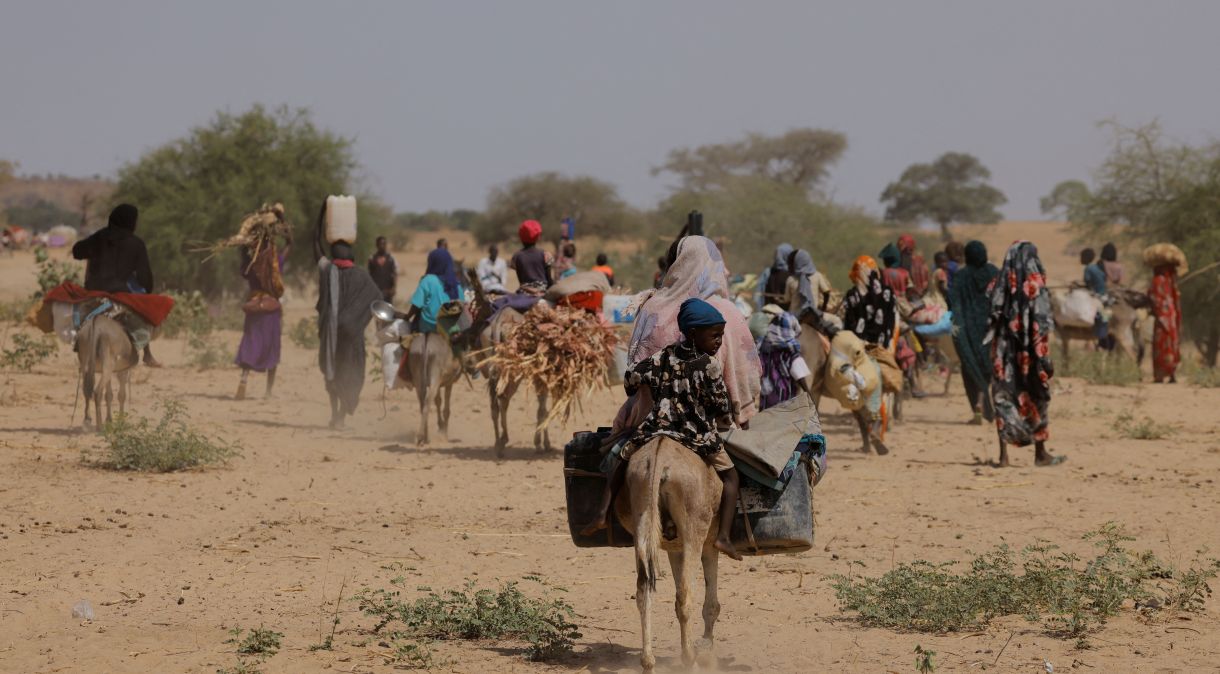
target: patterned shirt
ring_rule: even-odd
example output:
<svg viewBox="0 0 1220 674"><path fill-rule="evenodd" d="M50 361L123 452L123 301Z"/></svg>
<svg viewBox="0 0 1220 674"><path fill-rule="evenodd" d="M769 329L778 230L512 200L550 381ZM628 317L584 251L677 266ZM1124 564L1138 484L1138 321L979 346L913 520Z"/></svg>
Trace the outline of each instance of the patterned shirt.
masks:
<svg viewBox="0 0 1220 674"><path fill-rule="evenodd" d="M733 412L723 376L722 365L716 357L698 353L689 342L683 341L669 346L651 357L636 364L627 375L626 387L629 394L633 394L642 386L649 386L653 399L653 410L632 436L632 443L639 446L660 435L672 437L704 458L722 450L722 440L716 430L716 420Z"/></svg>

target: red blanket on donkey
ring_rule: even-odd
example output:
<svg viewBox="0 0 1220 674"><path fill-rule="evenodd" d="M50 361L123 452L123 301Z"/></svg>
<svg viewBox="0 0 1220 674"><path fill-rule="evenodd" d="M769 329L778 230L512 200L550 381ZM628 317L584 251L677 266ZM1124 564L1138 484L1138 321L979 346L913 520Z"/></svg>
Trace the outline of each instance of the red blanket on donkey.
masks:
<svg viewBox="0 0 1220 674"><path fill-rule="evenodd" d="M57 302L75 304L98 298L109 299L128 308L140 316L154 327L159 326L173 309L174 299L168 296L155 294L138 294L125 292L111 293L87 290L74 283L66 282L48 291L43 299L43 303L31 317L31 322L46 332L52 331L51 304Z"/></svg>

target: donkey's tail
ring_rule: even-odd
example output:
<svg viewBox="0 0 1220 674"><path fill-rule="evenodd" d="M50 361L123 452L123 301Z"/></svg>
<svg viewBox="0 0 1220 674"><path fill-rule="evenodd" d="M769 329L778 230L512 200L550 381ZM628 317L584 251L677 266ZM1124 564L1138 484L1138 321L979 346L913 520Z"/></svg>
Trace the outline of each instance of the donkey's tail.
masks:
<svg viewBox="0 0 1220 674"><path fill-rule="evenodd" d="M82 381L83 394L87 403L92 400L95 392L96 370L101 344L100 336L101 332L94 321L90 321L82 331L83 344L78 343Z"/></svg>
<svg viewBox="0 0 1220 674"><path fill-rule="evenodd" d="M660 452L665 440L656 441L653 451L636 456L635 460L648 461L646 498L642 512L637 513L635 547L637 566L637 587L646 581L650 590L655 591L656 585L661 531L660 518Z"/></svg>

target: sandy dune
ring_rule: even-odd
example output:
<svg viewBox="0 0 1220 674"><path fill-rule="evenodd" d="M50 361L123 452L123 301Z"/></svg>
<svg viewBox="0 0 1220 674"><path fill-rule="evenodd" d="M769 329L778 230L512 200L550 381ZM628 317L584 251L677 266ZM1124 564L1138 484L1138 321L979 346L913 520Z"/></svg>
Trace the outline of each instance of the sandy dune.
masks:
<svg viewBox="0 0 1220 674"><path fill-rule="evenodd" d="M458 385L450 440L423 450L413 446L418 412L404 391L392 394L383 415L378 384L370 381L350 432L331 432L315 355L286 342L277 399L234 402L237 372L188 370L178 341L156 343L169 368L138 373L133 410L151 416L156 401L172 397L184 400L196 422L244 445L244 455L227 468L171 475L120 475L81 466L80 451L99 442L69 426L76 376L69 348L30 374L0 372L0 672L212 672L235 663L225 629L263 625L285 633L284 649L262 666L265 672L390 672L378 644L365 633L371 622L344 602L335 650L312 652L343 580L348 588L383 587L398 574L439 589L473 578L488 584L536 573L567 589L585 635L572 656L550 666L525 662L516 644L447 643L436 646L443 670L465 672L638 671L638 643L632 555L624 549L577 550L567 539L560 455L538 456L527 445L530 398L519 395L512 408L513 444L505 461L493 460L484 383ZM1144 547L1174 562L1188 562L1200 546L1220 547L1220 422L1220 390L1175 386L1097 387L1061 378L1052 405L1052 449L1070 456L1062 467L1035 470L1030 450L1015 452L1016 467L1001 471L982 464L996 454L992 430L962 425L969 412L956 381L947 396L911 402L887 457L863 456L850 418L825 409L831 471L815 492L817 544L810 553L722 563L718 663L722 672L910 672L916 643L937 651L940 671L1042 671L1046 660L1059 672L1215 672L1220 660L1218 602L1189 619L1145 623L1125 611L1082 652L1019 618L999 620L986 632L937 636L862 628L839 614L827 577L862 561L865 573L878 574L900 561L958 559L1004 541L1018 547L1044 537L1083 553L1079 535L1111 520L1123 523ZM1040 243L1053 276L1074 276L1065 235L1055 226L1010 224L980 229L996 258L1018 233ZM1121 412L1153 416L1177 429L1167 442L1119 439L1112 426ZM677 648L671 586L665 580L656 616L662 672L676 669ZM622 399L621 392L603 391L556 437L606 422ZM0 258L0 279L6 298L27 293L28 258ZM74 602L90 599L97 619L85 624L69 615ZM288 324L310 313L311 299L288 303ZM402 256L412 276L418 273L419 250ZM239 335L223 334L235 348Z"/></svg>

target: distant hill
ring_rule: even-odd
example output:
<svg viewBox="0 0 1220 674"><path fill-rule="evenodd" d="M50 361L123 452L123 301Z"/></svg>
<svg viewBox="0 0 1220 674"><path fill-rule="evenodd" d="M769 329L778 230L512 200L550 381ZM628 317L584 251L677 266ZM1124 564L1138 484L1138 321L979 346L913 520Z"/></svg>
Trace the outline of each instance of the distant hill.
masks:
<svg viewBox="0 0 1220 674"><path fill-rule="evenodd" d="M114 183L100 178L77 178L61 175L56 176L20 176L0 185L0 212L12 207L28 209L51 204L58 210L74 213L74 221L63 223L77 226L81 225L81 212L87 210L89 219L85 229L92 229L100 226L97 204L107 199L114 189Z"/></svg>

